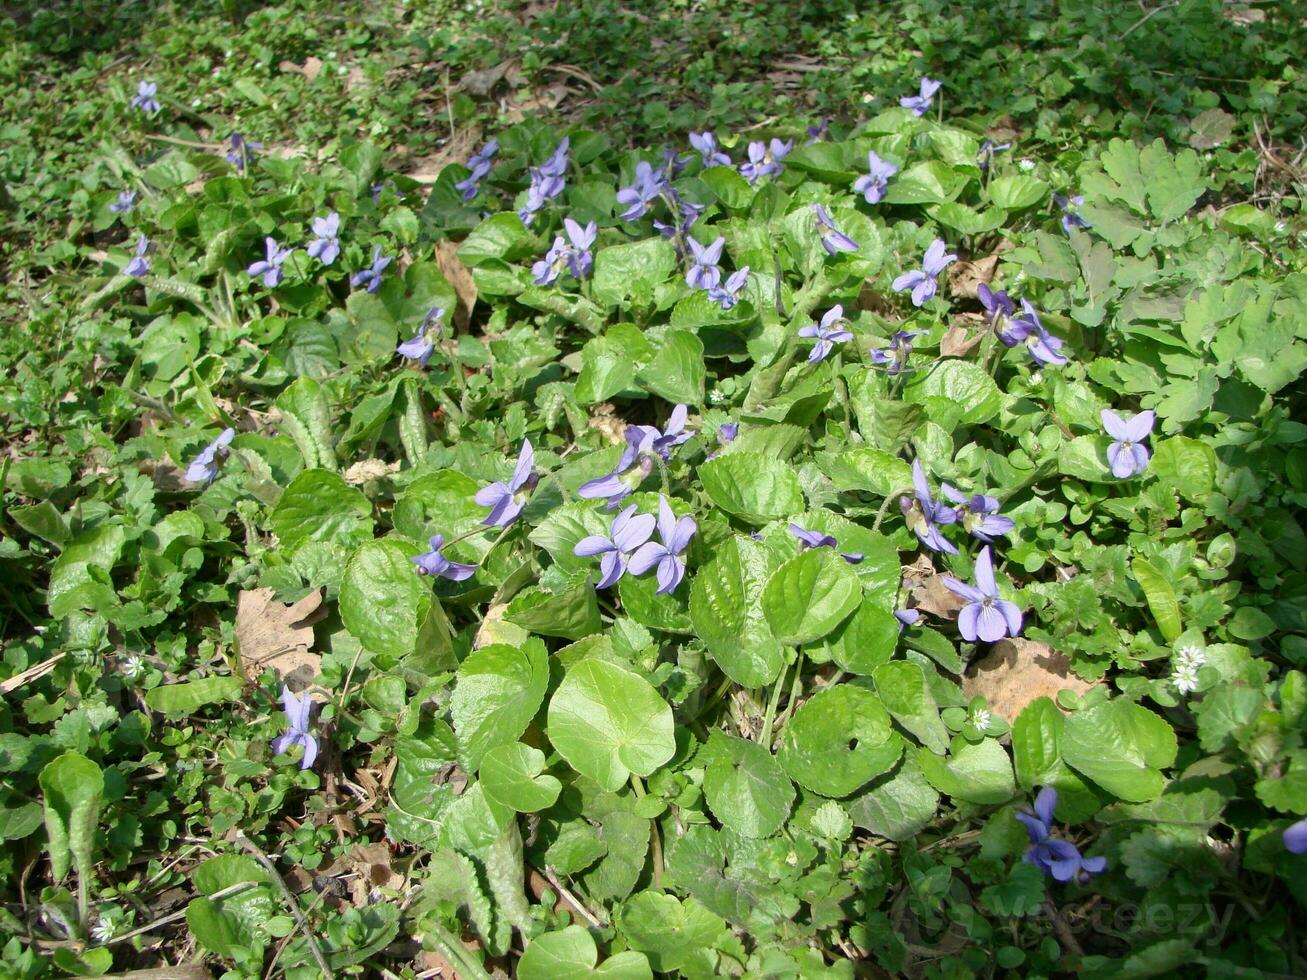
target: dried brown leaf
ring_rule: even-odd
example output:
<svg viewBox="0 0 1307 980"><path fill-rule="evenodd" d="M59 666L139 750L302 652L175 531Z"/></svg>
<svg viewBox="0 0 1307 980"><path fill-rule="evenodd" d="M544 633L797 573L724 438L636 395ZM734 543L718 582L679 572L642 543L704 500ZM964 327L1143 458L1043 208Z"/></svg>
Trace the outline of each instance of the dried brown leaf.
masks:
<svg viewBox="0 0 1307 980"><path fill-rule="evenodd" d="M951 296L958 297L977 298L977 285L983 283L988 284L994 279L1000 255L996 253L971 261L959 261L948 267Z"/></svg>
<svg viewBox="0 0 1307 980"><path fill-rule="evenodd" d="M320 655L311 651L314 640L313 624L327 615L321 590L316 590L290 606L277 602L273 589L243 590L238 596L235 630L236 646L244 672L252 681L264 668L271 667L277 671L283 682L295 689L305 688L319 672L321 661Z"/></svg>
<svg viewBox="0 0 1307 980"><path fill-rule="evenodd" d="M1003 640L995 644L986 657L970 664L963 678L963 692L968 699L979 695L983 696L991 709L1010 723L1032 701L1040 697L1056 698L1059 691L1067 688L1081 696L1094 686L1071 672L1068 657L1040 642L1017 638Z"/></svg>
<svg viewBox="0 0 1307 980"><path fill-rule="evenodd" d="M436 244L435 255L437 264L444 277L454 289L458 302L453 314L453 322L457 332L462 333L467 331L477 299L477 288L470 271L457 256L457 244L446 238Z"/></svg>
<svg viewBox="0 0 1307 980"><path fill-rule="evenodd" d="M969 333L968 326L972 324L979 326L982 318L969 314L963 314L954 318L950 326L940 341L940 353L942 357L963 357L973 349L980 341L983 336L980 332L973 335Z"/></svg>

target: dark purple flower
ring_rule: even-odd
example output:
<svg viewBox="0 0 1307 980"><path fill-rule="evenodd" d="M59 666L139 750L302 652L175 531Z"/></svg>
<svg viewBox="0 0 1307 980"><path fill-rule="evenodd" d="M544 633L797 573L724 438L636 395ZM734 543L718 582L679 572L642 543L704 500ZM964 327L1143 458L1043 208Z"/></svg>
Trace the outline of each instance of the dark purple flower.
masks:
<svg viewBox="0 0 1307 980"><path fill-rule="evenodd" d="M1006 329L1001 332L995 331L1000 339L1009 346L1024 341L1032 358L1040 365L1062 365L1067 363L1067 358L1059 352L1064 342L1050 333L1044 328L1035 307L1023 298L1022 302L1023 314L1009 321Z"/></svg>
<svg viewBox="0 0 1307 980"><path fill-rule="evenodd" d="M845 328L848 322L844 317L842 305L836 305L824 314L819 324L808 324L798 330L798 336L805 338L816 338L816 342L808 358L810 364L815 364L823 360L833 349L835 344L841 344L853 339L853 334Z"/></svg>
<svg viewBox="0 0 1307 980"><path fill-rule="evenodd" d="M1069 198L1055 193L1052 198L1062 211L1061 223L1065 232L1069 235L1074 227L1087 229L1093 226L1079 214L1079 208L1084 204L1084 198L1080 194Z"/></svg>
<svg viewBox="0 0 1307 980"><path fill-rule="evenodd" d="M684 577L685 561L683 554L697 530L697 525L694 519L688 516L676 518L665 497L660 494L657 525L661 544L649 541L641 545L629 558L629 571L638 577L655 566L658 586L655 594L668 594L673 593Z"/></svg>
<svg viewBox="0 0 1307 980"><path fill-rule="evenodd" d="M657 453L653 445L659 434L657 429L647 426L632 425L627 427L624 435L627 445L613 472L605 476L588 481L578 488L578 496L587 499L608 499L608 509L614 510L627 495L634 491L653 470Z"/></svg>
<svg viewBox="0 0 1307 980"><path fill-rule="evenodd" d="M958 554L956 547L941 534L940 526L955 523L957 518L953 509L936 501L931 492L919 459L913 462L913 480L915 491L913 498L902 497L899 502L907 525L931 551Z"/></svg>
<svg viewBox="0 0 1307 980"><path fill-rule="evenodd" d="M1011 143L995 144L991 139L986 139L979 149L977 160L978 165L982 172L987 175L992 164L995 153L1010 149Z"/></svg>
<svg viewBox="0 0 1307 980"><path fill-rule="evenodd" d="M580 279L589 272L593 263L591 249L597 234L597 225L593 220L583 228L570 217L563 220L568 239L556 235L553 245L544 258L534 263L532 269L536 285L547 285L555 282L565 267L575 278Z"/></svg>
<svg viewBox="0 0 1307 980"><path fill-rule="evenodd" d="M144 234L139 234L134 256L123 271L126 275L139 278L149 273L151 269L151 263L147 256L154 251L154 246Z"/></svg>
<svg viewBox="0 0 1307 980"><path fill-rule="evenodd" d="M859 247L858 243L838 229L833 220L823 206L819 204L813 204L814 223L822 245L831 257L840 252L856 252Z"/></svg>
<svg viewBox="0 0 1307 980"><path fill-rule="evenodd" d="M869 353L872 362L886 367L886 373L892 375L899 374L906 368L915 337L921 335L925 331L898 331L892 336L889 348L876 348Z"/></svg>
<svg viewBox="0 0 1307 980"><path fill-rule="evenodd" d="M705 206L685 200L676 195L674 190L669 190L682 220L672 223L665 223L654 217L653 226L664 238L674 238L679 235L682 240L688 239L690 235L690 230L704 210ZM678 253L684 258L681 242L677 241Z"/></svg>
<svg viewBox="0 0 1307 980"><path fill-rule="evenodd" d="M639 161L636 166L634 185L617 190L616 199L618 203L626 206L626 210L619 215L623 220L635 220L643 216L651 203L657 201L666 185L667 177L664 169L654 169L647 161Z"/></svg>
<svg viewBox="0 0 1307 980"><path fill-rule="evenodd" d="M1075 880L1083 884L1093 875L1103 872L1106 867L1106 857L1083 858L1074 844L1051 837L1057 797L1056 789L1044 787L1037 796L1034 805L1034 815L1019 812L1015 815L1026 827L1031 845L1025 855L1025 860L1039 868L1046 874L1061 882Z"/></svg>
<svg viewBox="0 0 1307 980"><path fill-rule="evenodd" d="M941 86L941 82L923 76L920 82L919 95L900 98L900 104L903 108L911 110L914 116L920 117L930 110L933 97Z"/></svg>
<svg viewBox="0 0 1307 980"><path fill-rule="evenodd" d="M383 273L393 260L392 256L383 256L381 245L376 245L373 252L371 268L358 271L351 277L350 284L355 287L365 284L367 293L376 293L381 287L383 280Z"/></svg>
<svg viewBox="0 0 1307 980"><path fill-rule="evenodd" d="M482 523L491 526L505 527L516 520L539 479L534 472L534 452L529 440L524 440L518 457L513 475L507 483L498 481L480 489L473 498L479 506L492 508Z"/></svg>
<svg viewBox="0 0 1307 980"><path fill-rule="evenodd" d="M218 476L222 463L229 454L229 447L235 436L235 430L228 427L198 454L190 464L185 474L185 478L188 482L209 484Z"/></svg>
<svg viewBox="0 0 1307 980"><path fill-rule="evenodd" d="M1307 818L1298 821L1287 828L1283 833L1283 842L1286 849L1293 854L1300 854L1307 853Z"/></svg>
<svg viewBox="0 0 1307 980"><path fill-rule="evenodd" d="M768 143L761 141L751 142L748 147L749 162L741 165L740 172L751 184L768 175L777 176L785 170L781 160L792 150L793 140L783 142L774 138Z"/></svg>
<svg viewBox="0 0 1307 980"><path fill-rule="evenodd" d="M824 117L816 124L810 125L805 129L808 137L805 145L811 145L829 137L829 119Z"/></svg>
<svg viewBox="0 0 1307 980"><path fill-rule="evenodd" d="M596 589L612 587L625 573L632 553L648 541L654 530L656 521L653 515L636 514L636 505L630 505L613 519L608 536L590 535L580 540L574 547L574 554L581 557L602 556L600 564L601 577L595 585Z"/></svg>
<svg viewBox="0 0 1307 980"><path fill-rule="evenodd" d="M238 132L233 132L230 137L230 147L226 155L226 160L236 168L238 172L244 173L249 162L254 159L254 149L263 150L263 144L246 140L244 136Z"/></svg>
<svg viewBox="0 0 1307 980"><path fill-rule="evenodd" d="M900 633L908 627L913 626L920 621L921 615L917 609L903 609L894 611L893 615L899 623L899 629Z"/></svg>
<svg viewBox="0 0 1307 980"><path fill-rule="evenodd" d="M297 698L284 684L281 697L288 730L272 741L271 747L275 754L286 754L292 746L298 744L303 747L303 754L300 765L301 771L311 768L319 750L319 741L309 730L309 721L312 702L306 691L302 698Z"/></svg>
<svg viewBox="0 0 1307 980"><path fill-rule="evenodd" d="M746 285L750 271L749 266L744 266L729 276L723 284L710 288L708 292L710 299L718 303L723 311L733 308L738 302Z"/></svg>
<svg viewBox="0 0 1307 980"><path fill-rule="evenodd" d="M739 427L739 423L733 422L727 422L719 426L716 433L716 437L720 445L724 447L733 442L737 438ZM713 453L705 457L709 460L716 458L720 453Z"/></svg>
<svg viewBox="0 0 1307 980"><path fill-rule="evenodd" d="M429 542L431 551L409 558L417 566L419 574L444 577L454 581L462 581L472 576L477 570L477 566L451 561L440 553L444 540L442 535L437 534L430 537Z"/></svg>
<svg viewBox="0 0 1307 980"><path fill-rule="evenodd" d="M682 156L675 150L671 148L663 148L663 165L662 169L669 179L674 179L680 175L684 169L693 158L689 156Z"/></svg>
<svg viewBox="0 0 1307 980"><path fill-rule="evenodd" d="M986 319L1000 341L1009 347L1015 346L1022 338L1012 332L1010 325L1015 313L1015 305L1008 293L1002 290L992 290L987 283L980 283L977 287L977 297L986 312Z"/></svg>
<svg viewBox="0 0 1307 980"><path fill-rule="evenodd" d="M852 186L855 191L861 193L868 204L876 204L883 198L889 178L898 172L898 166L881 158L873 151L868 151L868 173L857 178Z"/></svg>
<svg viewBox="0 0 1307 980"><path fill-rule="evenodd" d="M110 211L116 213L129 213L133 209L136 196L136 192L132 191L121 191L115 203L108 206Z"/></svg>
<svg viewBox="0 0 1307 980"><path fill-rule="evenodd" d="M998 514L1000 503L996 497L982 494L975 494L969 497L947 483L941 483L941 493L953 503L957 522L969 533L981 541L991 543L993 536L1006 534L1014 528L1015 523L1012 519Z"/></svg>
<svg viewBox="0 0 1307 980"><path fill-rule="evenodd" d="M379 205L383 193L388 186L393 186L393 182L387 179L379 182L371 186L370 191L371 200L374 205Z"/></svg>
<svg viewBox="0 0 1307 980"><path fill-rule="evenodd" d="M273 237L265 237L265 259L254 262L247 269L247 274L252 278L261 277L266 287L273 288L280 284L284 276L282 265L291 254L292 249L282 249Z"/></svg>
<svg viewBox="0 0 1307 980"><path fill-rule="evenodd" d="M718 265L726 239L720 235L712 244L705 246L692 237L686 239L691 253L691 266L685 277L686 283L692 288L710 290L719 285L721 278L721 271Z"/></svg>
<svg viewBox="0 0 1307 980"><path fill-rule="evenodd" d="M913 306L921 307L937 294L937 276L957 258L956 254L947 254L945 241L936 239L928 248L923 259L922 268L902 274L893 281L891 288L897 292L911 290Z"/></svg>
<svg viewBox="0 0 1307 980"><path fill-rule="evenodd" d="M310 257L318 259L325 265L332 265L340 252L339 232L340 218L338 213L333 211L324 217L314 217L311 223L312 231L315 237L305 248Z"/></svg>
<svg viewBox="0 0 1307 980"><path fill-rule="evenodd" d="M958 620L959 631L966 640L993 642L1005 636L1017 637L1022 627L1022 613L1016 604L1001 598L995 581L990 548L986 545L976 558L974 571L975 585L969 585L950 576L941 576L941 580L948 589L968 601L959 613Z"/></svg>
<svg viewBox="0 0 1307 980"><path fill-rule="evenodd" d="M838 551L838 541L834 536L806 529L792 522L788 526L789 531L799 540L801 552L810 548L829 547ZM839 553L850 564L859 564L865 556L861 553Z"/></svg>
<svg viewBox="0 0 1307 980"><path fill-rule="evenodd" d="M433 307L428 311L413 338L398 345L395 352L407 359L417 361L420 367L425 367L433 353L443 328L442 321L445 311L443 307Z"/></svg>
<svg viewBox="0 0 1307 980"><path fill-rule="evenodd" d="M1144 472L1150 457L1149 449L1141 443L1151 435L1156 417L1153 411L1144 411L1124 420L1111 409L1102 409L1101 419L1107 434L1115 441L1107 448L1106 456L1113 475L1120 479L1126 479Z"/></svg>
<svg viewBox="0 0 1307 980"><path fill-rule="evenodd" d="M715 166L731 166L731 159L719 149L715 135L709 131L701 133L690 133L689 138L690 145L699 153L704 168Z"/></svg>
<svg viewBox="0 0 1307 980"><path fill-rule="evenodd" d="M142 80L138 85L138 93L130 101L131 107L138 108L148 114L160 111L160 105L156 98L157 92L157 83Z"/></svg>

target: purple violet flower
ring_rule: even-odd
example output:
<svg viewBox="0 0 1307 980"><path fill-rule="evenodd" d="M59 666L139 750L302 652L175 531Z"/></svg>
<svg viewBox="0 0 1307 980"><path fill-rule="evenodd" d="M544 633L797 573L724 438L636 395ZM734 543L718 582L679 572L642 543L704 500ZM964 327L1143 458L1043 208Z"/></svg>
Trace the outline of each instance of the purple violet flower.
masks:
<svg viewBox="0 0 1307 980"><path fill-rule="evenodd" d="M284 276L282 265L292 253L291 248L282 249L273 237L265 237L265 259L254 262L247 269L247 274L252 278L262 277L264 285L269 288L273 288L280 284Z"/></svg>
<svg viewBox="0 0 1307 980"><path fill-rule="evenodd" d="M580 557L602 556L600 563L601 577L595 585L596 590L611 587L625 574L632 554L649 540L654 530L656 521L653 515L636 514L636 505L632 504L613 518L608 537L601 535L590 535L580 540L574 547L574 554Z"/></svg>
<svg viewBox="0 0 1307 980"><path fill-rule="evenodd" d="M953 509L936 501L932 495L921 463L918 458L913 464L913 480L915 491L913 498L900 497L900 507L907 525L931 551L958 554L957 548L942 535L940 526L956 523L957 516Z"/></svg>
<svg viewBox="0 0 1307 980"><path fill-rule="evenodd" d="M873 151L868 151L868 173L857 178L853 185L854 191L861 193L868 204L876 204L881 201L887 188L888 178L899 172L897 165L882 159Z"/></svg>
<svg viewBox="0 0 1307 980"><path fill-rule="evenodd" d="M685 561L683 554L697 530L697 524L691 516L685 516L677 519L664 496L660 494L657 524L660 543L648 541L640 546L629 559L628 567L632 574L638 576L655 567L658 586L656 593L661 595L673 593L683 579L685 572Z"/></svg>
<svg viewBox="0 0 1307 980"><path fill-rule="evenodd" d="M1149 449L1141 443L1151 435L1156 418L1154 411L1144 411L1124 420L1111 409L1103 409L1100 416L1106 432L1114 441L1106 450L1107 461L1114 476L1120 479L1126 479L1144 473L1150 457Z"/></svg>
<svg viewBox="0 0 1307 980"><path fill-rule="evenodd" d="M902 274L893 281L891 288L898 293L910 289L913 305L919 308L935 296L938 288L937 277L946 267L957 259L956 254L947 254L945 241L937 239L928 247L923 259L922 268Z"/></svg>
<svg viewBox="0 0 1307 980"><path fill-rule="evenodd" d="M479 182L490 173L493 166L493 158L499 149L497 140L492 139L485 144L468 160L466 165L470 171L470 176L454 184L455 188L462 192L463 201L471 201L479 191Z"/></svg>
<svg viewBox="0 0 1307 980"><path fill-rule="evenodd" d="M704 169L715 166L731 166L731 160L724 152L719 149L715 134L710 131L700 133L691 133L688 138L691 145L699 154Z"/></svg>
<svg viewBox="0 0 1307 980"><path fill-rule="evenodd" d="M565 177L569 162L570 137L565 137L548 160L538 167L528 167L531 179L524 207L517 212L524 223L529 225L545 203L561 194L565 187Z"/></svg>
<svg viewBox="0 0 1307 980"><path fill-rule="evenodd" d="M1053 197L1054 201L1062 211L1061 224L1065 232L1069 235L1073 228L1080 228L1087 229L1093 227L1079 212L1079 208L1083 205L1084 199L1082 195L1073 196L1069 198L1055 193Z"/></svg>
<svg viewBox="0 0 1307 980"><path fill-rule="evenodd" d="M886 367L886 373L890 375L896 375L902 372L907 366L915 337L922 335L926 331L898 331L892 336L889 347L871 349L870 356L872 362Z"/></svg>
<svg viewBox="0 0 1307 980"><path fill-rule="evenodd" d="M1293 854L1300 854L1307 853L1307 819L1303 819L1289 826L1283 833L1283 842L1286 850Z"/></svg>
<svg viewBox="0 0 1307 980"><path fill-rule="evenodd" d="M819 236L822 245L831 257L840 252L856 252L859 247L858 243L838 229L830 215L821 204L813 204L814 224Z"/></svg>
<svg viewBox="0 0 1307 980"><path fill-rule="evenodd" d="M996 497L982 494L975 494L969 497L947 483L942 482L940 487L942 495L953 502L957 522L969 533L983 542L991 543L994 536L1007 534L1015 527L1015 521L998 513L1001 504Z"/></svg>
<svg viewBox="0 0 1307 980"><path fill-rule="evenodd" d="M141 81L138 85L138 92L130 101L130 107L139 108L146 114L154 113L160 111L160 105L156 98L157 92L157 84L149 81Z"/></svg>
<svg viewBox="0 0 1307 980"><path fill-rule="evenodd" d="M506 527L517 519L538 481L538 477L534 472L534 452L529 440L524 440L512 476L508 482L496 481L477 491L474 499L479 506L492 508L482 523L489 526Z"/></svg>
<svg viewBox="0 0 1307 980"><path fill-rule="evenodd" d="M992 165L995 154L1010 149L1011 143L997 144L987 138L978 150L977 163L983 174L987 175Z"/></svg>
<svg viewBox="0 0 1307 980"><path fill-rule="evenodd" d="M126 275L139 278L149 273L151 269L151 263L147 256L154 251L154 244L142 233L138 237L134 256L123 271Z"/></svg>
<svg viewBox="0 0 1307 980"><path fill-rule="evenodd" d="M122 214L131 212L133 210L136 196L136 192L132 191L122 191L115 202L109 205L109 210L114 213Z"/></svg>
<svg viewBox="0 0 1307 980"><path fill-rule="evenodd" d="M913 626L922 619L920 612L915 609L907 609L895 610L893 614L896 619L899 623L899 632L901 633L908 627Z"/></svg>
<svg viewBox="0 0 1307 980"><path fill-rule="evenodd" d="M688 238L687 242L691 252L691 266L685 277L685 281L691 288L710 290L718 286L721 279L721 271L718 265L726 239L720 235L713 243L705 246L692 237Z"/></svg>
<svg viewBox="0 0 1307 980"><path fill-rule="evenodd" d="M924 115L930 110L933 97L941 86L941 82L923 76L920 82L919 94L915 96L901 97L899 101L903 108L911 110L914 116L920 117Z"/></svg>
<svg viewBox="0 0 1307 980"><path fill-rule="evenodd" d="M364 284L368 293L376 293L381 287L383 280L383 273L393 260L392 256L383 256L381 245L375 245L373 253L371 267L357 272L351 277L350 283L354 288Z"/></svg>
<svg viewBox="0 0 1307 980"><path fill-rule="evenodd" d="M1053 787L1044 787L1037 796L1034 805L1034 815L1019 812L1015 815L1026 827L1031 844L1024 859L1058 881L1065 882L1073 880L1083 884L1093 875L1103 872L1106 867L1106 857L1083 858L1078 849L1071 843L1052 837L1057 794Z"/></svg>
<svg viewBox="0 0 1307 980"><path fill-rule="evenodd" d="M636 489L653 470L655 453L654 444L659 432L654 427L633 425L628 426L624 434L627 446L612 473L583 483L578 489L578 496L584 499L596 499L607 498L609 510L615 510L624 498Z"/></svg>
<svg viewBox="0 0 1307 980"><path fill-rule="evenodd" d="M1067 357L1059 352L1064 342L1044 329L1036 308L1024 298L1021 301L1023 309L1022 315L1010 320L1007 329L998 335L1003 342L1011 346L1010 339L1016 342L1024 341L1031 356L1041 366L1050 365L1063 365L1067 363Z"/></svg>
<svg viewBox="0 0 1307 980"><path fill-rule="evenodd" d="M616 199L618 203L626 206L626 210L618 216L624 220L636 220L644 215L650 204L658 200L667 182L666 172L662 168L654 169L647 161L639 161L636 165L634 185L617 190Z"/></svg>
<svg viewBox="0 0 1307 980"><path fill-rule="evenodd" d="M218 476L222 463L229 454L229 447L235 436L235 430L228 426L190 462L184 477L188 482L209 484Z"/></svg>
<svg viewBox="0 0 1307 980"><path fill-rule="evenodd" d="M977 297L985 311L986 320L1000 341L1009 347L1015 346L1022 338L1012 331L1010 325L1015 313L1015 305L1008 293L1002 290L993 290L987 283L980 283L977 287Z"/></svg>
<svg viewBox="0 0 1307 980"><path fill-rule="evenodd" d="M798 330L798 336L805 338L816 338L816 342L808 358L810 364L817 364L830 354L836 344L841 344L853 339L853 334L846 328L848 321L844 318L842 305L836 305L824 314L819 324L808 324Z"/></svg>
<svg viewBox="0 0 1307 980"><path fill-rule="evenodd" d="M570 136L565 136L560 142L551 156L541 165L540 169L547 177L564 178L570 162L569 154L570 150Z"/></svg>
<svg viewBox="0 0 1307 980"><path fill-rule="evenodd" d="M677 195L674 190L669 189L681 218L677 223L664 223L657 218L653 219L653 227L664 238L675 238L679 235L682 240L688 239L690 235L690 230L706 206L684 200ZM678 253L684 259L684 253L680 241L676 241Z"/></svg>
<svg viewBox="0 0 1307 980"><path fill-rule="evenodd" d="M581 279L590 271L593 261L590 249L597 235L597 222L591 221L583 228L570 217L563 220L568 240L561 236L556 236L552 246L544 258L533 264L532 271L536 285L548 285L554 283L565 268L569 270L574 278Z"/></svg>
<svg viewBox="0 0 1307 980"><path fill-rule="evenodd" d="M325 265L332 265L340 252L340 244L338 236L340 224L340 215L334 211L323 217L313 217L311 224L312 231L315 237L306 247L307 254L312 258L318 259Z"/></svg>
<svg viewBox="0 0 1307 980"><path fill-rule="evenodd" d="M994 576L990 547L986 545L976 558L974 570L975 586L965 583L950 576L941 576L942 583L951 591L968 601L959 613L958 620L959 630L964 638L972 643L977 641L994 642L1005 636L1018 637L1022 624L1022 613L1017 605L1000 597Z"/></svg>
<svg viewBox="0 0 1307 980"><path fill-rule="evenodd" d="M246 140L240 132L233 132L230 137L230 148L225 156L226 160L237 169L239 173L244 173L249 162L254 159L254 149L263 150L263 144Z"/></svg>
<svg viewBox="0 0 1307 980"><path fill-rule="evenodd" d="M730 444L737 438L739 427L739 423L735 422L727 422L719 426L716 433L716 437L720 446L724 447ZM715 458L721 454L718 451L707 455L706 460L710 460Z"/></svg>
<svg viewBox="0 0 1307 980"><path fill-rule="evenodd" d="M435 350L436 343L442 333L443 327L442 321L445 311L443 307L433 307L428 311L413 338L398 345L395 351L404 358L418 362L419 366L424 368Z"/></svg>
<svg viewBox="0 0 1307 980"><path fill-rule="evenodd" d="M817 124L810 125L805 129L808 137L804 145L811 145L822 140L829 138L829 119L823 116Z"/></svg>
<svg viewBox="0 0 1307 980"><path fill-rule="evenodd" d="M286 754L292 746L298 744L303 747L303 755L300 764L301 771L311 768L318 754L319 744L317 737L309 731L309 722L312 703L307 692L300 698L296 697L287 686L283 685L281 697L288 730L272 741L271 746L276 755Z"/></svg>
<svg viewBox="0 0 1307 980"><path fill-rule="evenodd" d="M750 271L749 266L744 266L729 276L723 284L710 288L708 292L710 299L718 303L723 311L729 310L738 304L747 282Z"/></svg>
<svg viewBox="0 0 1307 980"><path fill-rule="evenodd" d="M764 176L777 176L785 170L784 166L780 161L793 149L793 140L783 142L774 138L768 143L761 141L751 142L748 147L749 162L741 165L740 172L753 185Z"/></svg>
<svg viewBox="0 0 1307 980"><path fill-rule="evenodd" d="M472 576L477 570L477 566L448 560L441 552L444 540L442 535L437 534L430 537L429 541L430 551L410 558L417 568L420 575L439 576L455 581L462 581Z"/></svg>
<svg viewBox="0 0 1307 980"><path fill-rule="evenodd" d="M792 522L787 525L789 530L800 543L800 551L821 547L829 547L838 551L838 542L835 536L804 528ZM839 553L850 564L859 564L865 556L861 553Z"/></svg>

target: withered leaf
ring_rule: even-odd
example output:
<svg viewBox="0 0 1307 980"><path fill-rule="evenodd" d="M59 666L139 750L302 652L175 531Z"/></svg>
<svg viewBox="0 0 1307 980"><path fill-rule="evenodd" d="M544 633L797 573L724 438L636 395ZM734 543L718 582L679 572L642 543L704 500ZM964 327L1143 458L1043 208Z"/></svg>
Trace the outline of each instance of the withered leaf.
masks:
<svg viewBox="0 0 1307 980"><path fill-rule="evenodd" d="M460 333L466 332L477 300L477 288L470 272L457 256L457 244L446 238L436 244L435 256L438 267L444 277L454 289L457 297L457 305L452 315L456 331Z"/></svg>
<svg viewBox="0 0 1307 980"><path fill-rule="evenodd" d="M316 590L290 606L277 602L273 589L262 588L242 591L238 596L235 630L236 647L244 672L252 680L267 667L275 669L283 682L295 689L305 688L319 672L321 661L320 655L311 651L314 640L313 624L325 616L327 611L322 605L323 597L322 590Z"/></svg>
<svg viewBox="0 0 1307 980"><path fill-rule="evenodd" d="M1056 698L1059 691L1067 688L1081 696L1093 686L1070 671L1069 657L1040 642L1017 638L1002 640L995 644L987 656L970 664L963 678L963 692L968 699L980 695L985 698L990 708L1010 723L1032 701L1040 697Z"/></svg>

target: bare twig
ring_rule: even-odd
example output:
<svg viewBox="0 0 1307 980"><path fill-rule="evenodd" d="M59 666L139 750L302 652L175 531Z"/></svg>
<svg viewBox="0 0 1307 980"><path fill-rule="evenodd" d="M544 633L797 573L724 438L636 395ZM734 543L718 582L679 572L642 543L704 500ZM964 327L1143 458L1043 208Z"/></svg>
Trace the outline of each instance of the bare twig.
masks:
<svg viewBox="0 0 1307 980"><path fill-rule="evenodd" d="M550 884L566 902L595 928L603 928L604 924L594 913L562 884L553 868L546 865L543 869L543 874Z"/></svg>
<svg viewBox="0 0 1307 980"><path fill-rule="evenodd" d="M60 653L15 675L0 682L0 694L7 694L31 681L39 678L51 672L58 663L65 657L67 653Z"/></svg>
<svg viewBox="0 0 1307 980"><path fill-rule="evenodd" d="M298 928L305 937L312 955L324 977L334 980L334 975L313 932L307 922L296 898L290 891L281 875L265 852L242 832L238 832L234 840L237 844L252 854L272 877L294 917Z"/></svg>
<svg viewBox="0 0 1307 980"><path fill-rule="evenodd" d="M1149 20L1154 16L1169 9L1173 9L1180 6L1180 0L1173 0L1173 2L1153 8L1121 34L1118 40L1122 40Z"/></svg>

